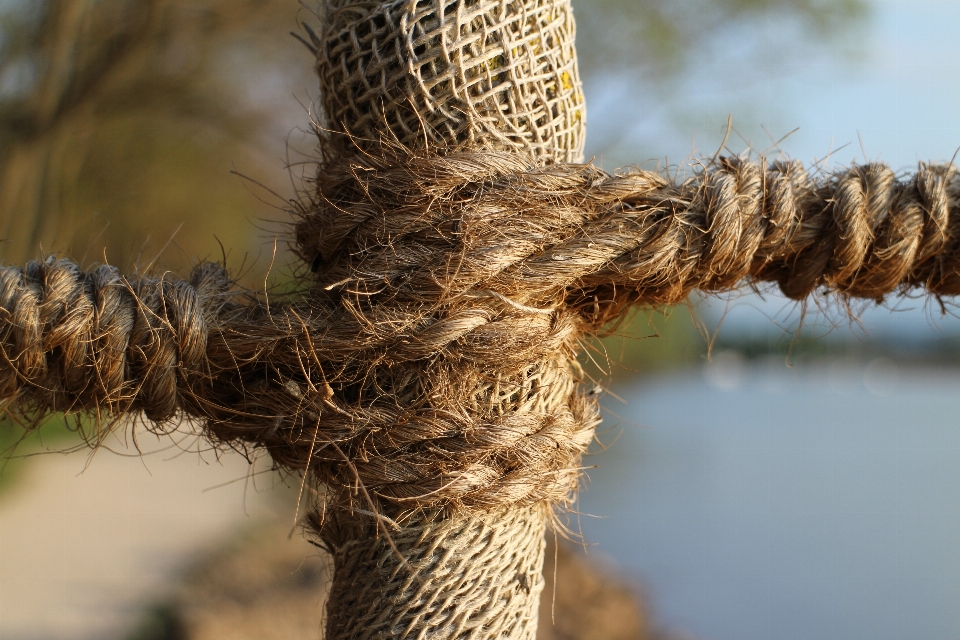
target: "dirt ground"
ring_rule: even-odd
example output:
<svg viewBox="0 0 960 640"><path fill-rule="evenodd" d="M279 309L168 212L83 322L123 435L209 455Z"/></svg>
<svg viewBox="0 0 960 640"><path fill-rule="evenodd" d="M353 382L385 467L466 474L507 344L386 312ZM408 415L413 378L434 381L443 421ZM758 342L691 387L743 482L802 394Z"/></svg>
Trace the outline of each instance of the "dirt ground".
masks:
<svg viewBox="0 0 960 640"><path fill-rule="evenodd" d="M288 518L255 526L188 572L173 598L149 611L140 630L132 640L265 640L320 639L324 600L331 573L330 561L322 552L304 541L297 531L291 534L292 520ZM542 600L538 640L678 640L654 628L640 590L618 576L611 568L579 547L561 542L556 555L556 599L553 594L554 549L549 545L545 570L547 586Z"/></svg>
<svg viewBox="0 0 960 640"><path fill-rule="evenodd" d="M101 451L92 461L87 454L40 456L0 498L0 638L12 640L271 640L320 639L325 593L332 570L328 559L294 530L296 489L271 486L268 474L252 483L246 461L236 455L213 458L164 450L141 459L128 450L124 456ZM617 575L599 554L565 543L557 551L556 598L553 594L553 548L547 552L547 588L541 605L540 640L666 640L667 636L656 631L640 590Z"/></svg>
<svg viewBox="0 0 960 640"><path fill-rule="evenodd" d="M52 454L35 457L0 494L0 637L4 640L116 640L129 634L145 604L169 592L187 567L252 523L274 517L274 509L289 510L248 481L249 464L237 455L223 456L184 454L169 449L139 458L134 451L119 449L125 456L101 450L91 460L89 451L67 456ZM143 438L144 449L153 443Z"/></svg>

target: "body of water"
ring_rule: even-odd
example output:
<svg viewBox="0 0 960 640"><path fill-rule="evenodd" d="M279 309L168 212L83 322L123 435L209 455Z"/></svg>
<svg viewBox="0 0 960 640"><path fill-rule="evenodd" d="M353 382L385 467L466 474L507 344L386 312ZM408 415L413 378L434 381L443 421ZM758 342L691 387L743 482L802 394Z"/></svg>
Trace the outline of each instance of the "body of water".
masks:
<svg viewBox="0 0 960 640"><path fill-rule="evenodd" d="M606 451L592 458L591 484L581 496L582 528L586 537L648 587L652 603L665 626L689 631L698 638L718 640L838 640L960 637L960 372L949 370L899 371L892 361L826 362L789 370L782 361L749 367L730 354L719 354L705 370L636 382L616 390L626 404L607 397L606 440L619 439Z"/></svg>

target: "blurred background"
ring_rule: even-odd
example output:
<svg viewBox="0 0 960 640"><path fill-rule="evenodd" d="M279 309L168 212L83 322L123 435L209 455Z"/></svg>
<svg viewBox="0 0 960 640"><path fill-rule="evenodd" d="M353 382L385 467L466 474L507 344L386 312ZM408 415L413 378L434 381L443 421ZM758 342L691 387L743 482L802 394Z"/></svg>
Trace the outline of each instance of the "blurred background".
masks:
<svg viewBox="0 0 960 640"><path fill-rule="evenodd" d="M770 291L751 291L640 313L618 333L595 346L607 388L603 441L573 525L591 546L561 553L557 602L591 603L595 618L571 619L560 606L553 637L753 639L959 637L960 605L960 326L952 308L917 297L844 310L824 301L801 307ZM187 270L199 259L224 260L246 286L282 285L294 271L283 208L312 170L313 144L307 125L317 96L310 53L288 33L316 21L311 0L0 0L0 261L13 264L57 252L89 264L107 261L127 270ZM690 158L713 155L725 139L727 151L790 155L826 172L853 161L882 160L905 172L921 161L950 161L960 147L959 1L943 0L575 0L579 50L589 109L588 155L609 171L629 164L674 171ZM15 424L0 423L0 445L20 444L0 474L0 639L316 637L327 564L293 537L298 488L236 457L205 452L192 440L174 447L141 433L137 444L150 455L138 457L129 434L118 436L111 453L29 456L74 445L70 424L55 420L24 441Z"/></svg>

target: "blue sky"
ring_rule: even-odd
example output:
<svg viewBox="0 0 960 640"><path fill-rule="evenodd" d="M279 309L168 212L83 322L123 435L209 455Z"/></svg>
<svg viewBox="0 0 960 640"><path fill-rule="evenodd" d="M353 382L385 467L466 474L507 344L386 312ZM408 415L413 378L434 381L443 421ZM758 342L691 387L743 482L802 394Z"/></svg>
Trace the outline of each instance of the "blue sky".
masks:
<svg viewBox="0 0 960 640"><path fill-rule="evenodd" d="M780 147L792 156L811 162L842 146L834 157L839 163L863 159L860 138L870 160L883 159L897 168L910 168L919 160L950 159L960 144L960 5L958 0L890 0L872 2L873 13L865 28L852 33L849 44L857 53L842 56L835 48L819 55L814 47L794 58L784 49L758 46L742 51L743 34L730 33L710 60L697 61L682 82L682 99L661 101L633 83L616 77L588 85L591 154L598 154L604 165L616 165L669 155L679 160L696 149L708 149L711 155L722 138L728 113L743 138L733 138L731 148L745 147L744 138L761 150L771 143L761 126L778 138L799 127ZM617 127L622 143L616 150L609 149L607 129ZM772 24L764 39L775 44L778 25ZM791 47L794 39L785 34L785 47Z"/></svg>
<svg viewBox="0 0 960 640"><path fill-rule="evenodd" d="M775 140L799 128L778 147L790 156L808 163L829 156L828 168L866 159L885 161L898 170L912 170L920 160L950 161L960 146L960 0L891 0L873 2L872 18L854 37L851 55L805 51L794 58L780 48L755 47L746 54L738 50L739 34L730 34L730 46L695 68L682 82L682 99L659 102L640 88L614 77L588 88L590 131L588 154L595 155L606 168L668 156L672 163L692 154L712 155L722 139L728 114L732 115L737 133L728 144L735 152L748 146L763 151ZM863 315L867 332L876 335L940 338L960 334L960 321L949 318L941 320L937 309L916 300L899 304L899 314L873 308ZM724 308L728 311L723 325L729 330L777 330L771 319L790 325L790 304L775 295L766 301L744 294L731 303L713 303L707 317L717 319ZM614 127L622 127L628 133L610 137ZM610 140L619 140L611 149Z"/></svg>

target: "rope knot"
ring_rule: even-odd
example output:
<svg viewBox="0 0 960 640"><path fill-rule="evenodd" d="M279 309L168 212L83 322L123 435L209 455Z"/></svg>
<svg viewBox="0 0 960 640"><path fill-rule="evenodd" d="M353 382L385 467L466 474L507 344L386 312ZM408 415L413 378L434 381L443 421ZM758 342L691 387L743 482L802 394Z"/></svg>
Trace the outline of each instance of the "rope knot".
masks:
<svg viewBox="0 0 960 640"><path fill-rule="evenodd" d="M107 265L83 274L72 262L52 259L0 270L0 391L25 410L140 412L159 424L181 415L199 417L213 443L264 448L285 468L308 472L328 487L332 502L396 514L427 507L487 511L504 506L568 502L598 419L597 394L583 389L577 358L585 337L601 334L631 306L682 303L692 290L717 291L775 281L788 296L801 298L816 290L877 299L895 290L923 286L936 295L960 294L960 177L952 166L921 165L914 177L899 177L882 164L862 165L834 174L810 175L797 162L722 158L700 165L684 181L638 170L612 176L591 165L540 165L533 159L498 151L414 152L392 145L323 164L313 196L299 203L295 248L314 271L306 298L238 304L222 267L201 264L187 282L161 276L126 278Z"/></svg>

